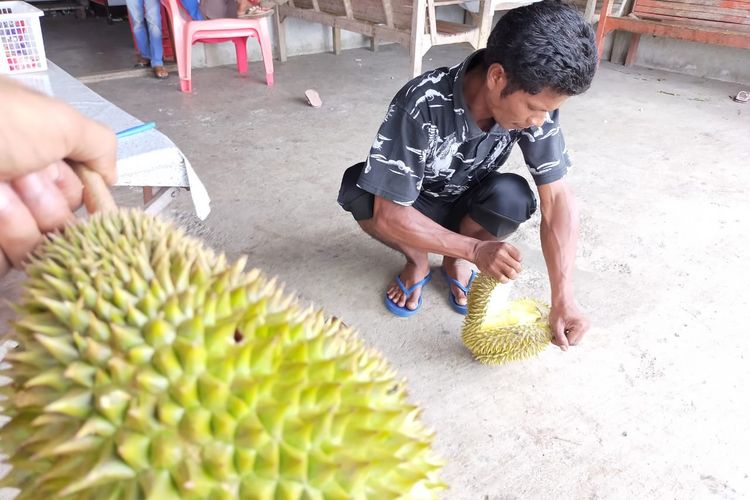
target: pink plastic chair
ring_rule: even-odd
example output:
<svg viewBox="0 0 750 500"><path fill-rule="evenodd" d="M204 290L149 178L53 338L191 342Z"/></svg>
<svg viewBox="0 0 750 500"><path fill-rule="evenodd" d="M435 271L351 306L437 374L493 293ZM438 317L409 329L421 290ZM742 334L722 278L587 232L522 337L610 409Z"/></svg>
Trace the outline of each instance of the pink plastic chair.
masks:
<svg viewBox="0 0 750 500"><path fill-rule="evenodd" d="M247 38L252 37L259 41L266 73L266 82L268 86L273 86L273 66L271 41L265 18L233 19L232 18L193 21L180 5L179 0L161 0L167 11L172 28L175 45L175 52L180 80L181 91L188 93L192 91L191 72L191 51L192 45L199 42L204 43L217 43L231 41L235 44L238 72L245 75L248 69L247 50Z"/></svg>

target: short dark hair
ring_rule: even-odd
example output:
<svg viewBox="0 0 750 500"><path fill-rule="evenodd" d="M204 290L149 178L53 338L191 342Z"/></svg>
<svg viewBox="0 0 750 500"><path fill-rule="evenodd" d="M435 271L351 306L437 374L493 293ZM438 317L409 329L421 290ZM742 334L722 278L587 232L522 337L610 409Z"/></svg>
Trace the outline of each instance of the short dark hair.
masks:
<svg viewBox="0 0 750 500"><path fill-rule="evenodd" d="M574 8L558 0L543 0L529 5L511 10L502 17L489 36L484 62L486 68L495 63L502 64L509 81L502 95L521 90L531 94L537 94L547 88L562 95L577 95L586 91L590 86L598 64L598 57L593 29Z"/></svg>

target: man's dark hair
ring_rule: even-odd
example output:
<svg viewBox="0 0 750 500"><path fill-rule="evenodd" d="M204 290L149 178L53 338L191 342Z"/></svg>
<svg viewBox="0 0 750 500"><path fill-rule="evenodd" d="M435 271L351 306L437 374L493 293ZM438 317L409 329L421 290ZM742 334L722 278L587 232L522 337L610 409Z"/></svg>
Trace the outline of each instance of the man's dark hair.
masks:
<svg viewBox="0 0 750 500"><path fill-rule="evenodd" d="M537 94L547 88L561 95L577 95L586 91L590 86L597 67L598 58L593 29L574 8L557 0L545 0L511 10L501 18L489 36L484 62L486 68L495 63L501 64L507 74L508 83L502 95L521 90L531 94Z"/></svg>

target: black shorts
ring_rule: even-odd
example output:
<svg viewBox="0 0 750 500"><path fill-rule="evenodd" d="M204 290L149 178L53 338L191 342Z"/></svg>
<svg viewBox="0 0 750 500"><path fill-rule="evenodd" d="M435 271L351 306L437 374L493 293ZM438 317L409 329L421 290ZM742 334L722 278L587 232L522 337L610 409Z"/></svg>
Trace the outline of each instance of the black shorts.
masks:
<svg viewBox="0 0 750 500"><path fill-rule="evenodd" d="M470 188L455 200L449 201L420 194L412 207L447 229L458 232L461 220L467 215L489 232L501 238L512 233L536 211L537 204L536 198L527 181L517 174L492 172L477 185ZM365 163L358 163L345 171L342 181L338 199L339 204L353 215L356 220L367 220L373 217L374 195L358 187L357 182Z"/></svg>

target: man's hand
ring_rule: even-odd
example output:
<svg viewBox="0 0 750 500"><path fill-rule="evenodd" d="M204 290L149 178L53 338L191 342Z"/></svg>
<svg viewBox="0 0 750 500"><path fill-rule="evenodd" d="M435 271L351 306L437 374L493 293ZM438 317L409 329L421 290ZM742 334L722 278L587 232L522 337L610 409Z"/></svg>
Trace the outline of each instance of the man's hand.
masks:
<svg viewBox="0 0 750 500"><path fill-rule="evenodd" d="M479 241L474 248L474 257L472 260L481 272L485 272L491 275L497 279L502 283L506 283L510 280L515 279L522 270L521 261L521 254L515 247L505 242L491 241Z"/></svg>
<svg viewBox="0 0 750 500"><path fill-rule="evenodd" d="M553 304L549 316L549 323L553 333L553 338L552 343L558 346L564 351L571 345L577 345L589 328L589 321L581 312L576 304L571 304L559 305Z"/></svg>
<svg viewBox="0 0 750 500"><path fill-rule="evenodd" d="M114 133L102 125L85 117L66 104L28 89L7 79L0 78L0 153L0 276L4 275L11 266L20 267L26 257L40 241L44 233L58 229L73 217L73 211L81 204L82 186L71 169L63 160L78 162L99 173L110 185L115 181L116 139Z"/></svg>

